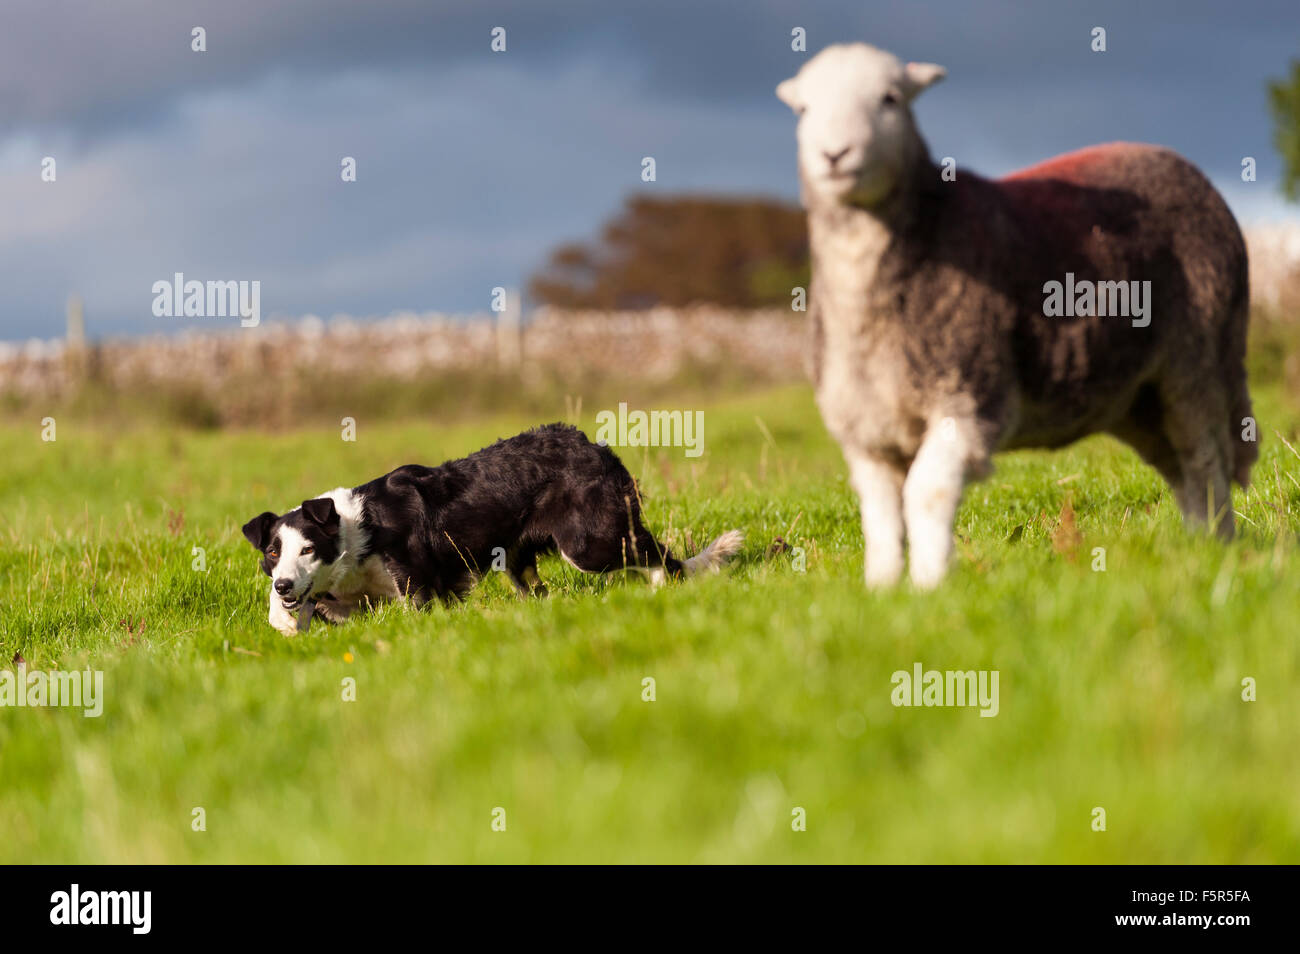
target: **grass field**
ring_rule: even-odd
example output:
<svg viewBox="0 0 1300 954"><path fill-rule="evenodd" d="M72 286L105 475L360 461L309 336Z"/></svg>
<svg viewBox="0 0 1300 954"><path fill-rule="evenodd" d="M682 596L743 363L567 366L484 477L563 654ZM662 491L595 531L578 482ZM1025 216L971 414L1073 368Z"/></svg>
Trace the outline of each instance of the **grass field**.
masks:
<svg viewBox="0 0 1300 954"><path fill-rule="evenodd" d="M1300 460L1273 432L1293 443L1299 416L1277 388L1256 389L1263 449L1250 494L1237 493L1240 538L1231 547L1185 533L1164 485L1124 447L1099 437L1062 452L1001 455L994 477L969 489L958 519L958 564L940 591L867 593L861 583L862 538L843 466L803 386L720 400L705 406L705 456L694 462L675 449L621 452L644 489L648 524L680 550L734 526L748 534L743 558L724 575L652 590L636 579L584 577L554 558L540 567L552 597L525 603L492 573L463 607L416 612L397 606L287 640L265 624L267 584L238 527L261 509L283 510L331 486L357 484L396 465L457 457L526 426L562 416L561 409L467 421L359 422L355 444L331 428L268 434L137 427L87 429L62 416L54 443L41 442L37 419L0 427L0 651L40 669L103 668L106 706L100 719L73 709L0 708L0 862L670 862L1300 862ZM921 662L927 669L998 670L1000 710L894 707L890 674ZM1257 701L1242 701L1244 678L1256 680ZM791 830L794 808L806 810L806 831ZM1106 809L1106 831L1092 830L1095 807ZM207 572L195 572L193 547L203 547ZM505 809L506 831L493 831L493 809ZM655 679L655 701L642 701L645 678ZM193 831L194 808L204 809L206 831ZM355 701L343 701L345 678L355 679Z"/></svg>

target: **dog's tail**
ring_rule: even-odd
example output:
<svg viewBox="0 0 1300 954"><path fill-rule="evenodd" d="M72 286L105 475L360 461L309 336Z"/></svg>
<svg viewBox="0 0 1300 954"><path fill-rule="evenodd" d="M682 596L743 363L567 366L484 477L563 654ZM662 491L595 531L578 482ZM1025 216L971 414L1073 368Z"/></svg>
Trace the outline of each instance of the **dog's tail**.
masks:
<svg viewBox="0 0 1300 954"><path fill-rule="evenodd" d="M743 542L743 533L735 528L722 534L706 546L701 552L682 562L684 575L691 576L706 572L716 572L733 556L740 550Z"/></svg>

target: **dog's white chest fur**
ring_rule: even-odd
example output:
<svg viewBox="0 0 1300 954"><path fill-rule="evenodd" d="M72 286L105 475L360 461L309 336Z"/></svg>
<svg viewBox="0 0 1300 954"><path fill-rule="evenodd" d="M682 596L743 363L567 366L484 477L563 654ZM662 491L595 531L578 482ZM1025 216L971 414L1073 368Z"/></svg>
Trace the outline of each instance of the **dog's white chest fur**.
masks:
<svg viewBox="0 0 1300 954"><path fill-rule="evenodd" d="M327 590L329 598L318 598L318 606L331 621L342 621L368 601L373 604L386 600L395 599L401 595L382 558L377 555L370 555L359 564L344 567L336 579L331 579Z"/></svg>

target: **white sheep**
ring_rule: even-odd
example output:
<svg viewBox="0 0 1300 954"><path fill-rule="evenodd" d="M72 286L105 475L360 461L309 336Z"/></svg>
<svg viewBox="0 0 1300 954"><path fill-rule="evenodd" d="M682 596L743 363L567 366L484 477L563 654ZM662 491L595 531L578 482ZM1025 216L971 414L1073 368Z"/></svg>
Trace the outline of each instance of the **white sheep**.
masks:
<svg viewBox="0 0 1300 954"><path fill-rule="evenodd" d="M892 584L902 575L906 526L913 583L926 588L942 580L951 557L953 520L966 479L987 474L994 450L1013 447L1059 447L1091 433L1108 432L1128 442L1167 479L1188 523L1212 522L1224 539L1234 533L1229 480L1246 485L1257 450L1243 363L1248 303L1246 252L1239 228L1222 199L1201 173L1170 150L1145 145L1115 144L1085 148L993 182L965 171L944 177L917 131L909 104L946 72L936 64L908 63L863 43L828 47L776 90L798 115L798 156L804 206L808 211L813 270L810 306L815 390L826 425L842 446L860 502L869 586Z"/></svg>

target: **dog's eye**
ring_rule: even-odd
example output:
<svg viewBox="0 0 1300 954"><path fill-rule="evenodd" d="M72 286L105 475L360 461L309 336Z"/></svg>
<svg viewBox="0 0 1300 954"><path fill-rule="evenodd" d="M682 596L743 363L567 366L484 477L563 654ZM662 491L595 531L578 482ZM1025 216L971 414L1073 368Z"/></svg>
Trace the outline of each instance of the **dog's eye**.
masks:
<svg viewBox="0 0 1300 954"><path fill-rule="evenodd" d="M267 550L267 555L274 558L278 558L279 554L279 550L275 548L271 548Z"/></svg>
<svg viewBox="0 0 1300 954"><path fill-rule="evenodd" d="M314 551L314 547L310 545L303 547L301 551L300 551L302 555L311 555Z"/></svg>

